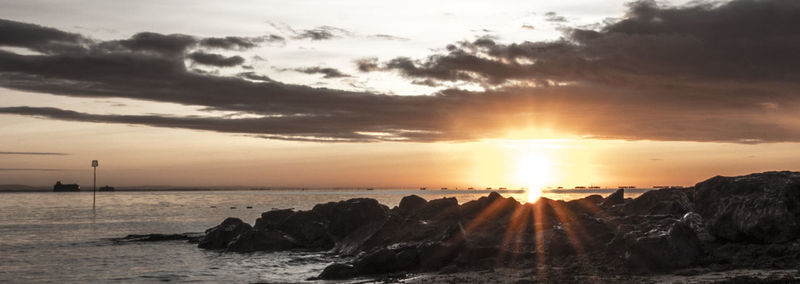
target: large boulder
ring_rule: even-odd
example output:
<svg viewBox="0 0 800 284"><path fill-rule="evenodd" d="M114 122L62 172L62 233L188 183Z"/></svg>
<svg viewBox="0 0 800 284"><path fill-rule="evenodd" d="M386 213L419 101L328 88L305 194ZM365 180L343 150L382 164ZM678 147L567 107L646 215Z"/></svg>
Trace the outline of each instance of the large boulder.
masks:
<svg viewBox="0 0 800 284"><path fill-rule="evenodd" d="M328 221L314 211L298 211L287 217L283 222L276 226L276 229L285 232L302 244L307 248L326 250L332 248L334 245L333 237L329 234L330 229Z"/></svg>
<svg viewBox="0 0 800 284"><path fill-rule="evenodd" d="M326 267L322 272L316 279L329 280L340 280L352 278L358 275L358 272L353 266L345 264L335 263Z"/></svg>
<svg viewBox="0 0 800 284"><path fill-rule="evenodd" d="M338 240L343 238L365 224L376 222L385 222L389 215L389 208L377 202L377 200L368 198L357 198L344 201L335 202L331 202L323 204L318 204L313 207L312 211L328 221L328 232Z"/></svg>
<svg viewBox="0 0 800 284"><path fill-rule="evenodd" d="M702 250L700 242L695 233L690 226L685 223L676 221L667 227L657 228L645 231L634 231L627 234L623 237L626 244L627 250L625 254L629 267L642 271L664 271L674 269L687 267L696 263L702 254Z"/></svg>
<svg viewBox="0 0 800 284"><path fill-rule="evenodd" d="M209 249L223 249L227 248L228 244L240 235L253 230L252 227L238 218L230 217L226 219L219 225L206 230L205 235L199 242L198 247Z"/></svg>
<svg viewBox="0 0 800 284"><path fill-rule="evenodd" d="M405 216L409 215L415 212L423 207L427 204L427 201L423 198L419 196L415 195L409 195L411 196L406 196L402 198L397 209L397 212Z"/></svg>
<svg viewBox="0 0 800 284"><path fill-rule="evenodd" d="M389 273L404 270L408 270L415 267L418 263L417 255L413 248L405 248L393 250L386 248L381 248L357 258L354 262L354 266L358 273L364 275Z"/></svg>
<svg viewBox="0 0 800 284"><path fill-rule="evenodd" d="M669 188L654 190L646 192L637 198L624 205L623 210L626 215L670 215L678 217L682 216L687 213L694 211L694 205L689 196L691 192L689 189Z"/></svg>
<svg viewBox="0 0 800 284"><path fill-rule="evenodd" d="M767 172L735 177L726 177L718 176L699 183L695 187L695 200L698 213L704 217L710 230L715 236L732 241L743 241L765 243L782 243L797 239L800 232L800 172Z"/></svg>
<svg viewBox="0 0 800 284"><path fill-rule="evenodd" d="M276 229L282 224L291 216L296 212L291 209L274 209L267 212L262 213L261 217L257 219L253 227L255 231L256 230L262 230L260 231Z"/></svg>
<svg viewBox="0 0 800 284"><path fill-rule="evenodd" d="M431 200L416 210L412 216L422 220L442 219L443 218L456 217L458 213L459 205L457 199L453 197L448 198L444 198Z"/></svg>

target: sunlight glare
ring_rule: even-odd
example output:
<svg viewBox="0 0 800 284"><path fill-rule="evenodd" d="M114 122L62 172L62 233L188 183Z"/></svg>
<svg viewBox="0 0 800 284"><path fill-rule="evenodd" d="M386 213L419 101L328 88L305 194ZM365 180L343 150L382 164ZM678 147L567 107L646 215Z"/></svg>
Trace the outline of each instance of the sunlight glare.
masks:
<svg viewBox="0 0 800 284"><path fill-rule="evenodd" d="M524 154L519 158L517 166L517 181L528 188L528 202L534 202L540 198L542 193L541 189L550 181L551 173L549 160L539 153L530 152Z"/></svg>

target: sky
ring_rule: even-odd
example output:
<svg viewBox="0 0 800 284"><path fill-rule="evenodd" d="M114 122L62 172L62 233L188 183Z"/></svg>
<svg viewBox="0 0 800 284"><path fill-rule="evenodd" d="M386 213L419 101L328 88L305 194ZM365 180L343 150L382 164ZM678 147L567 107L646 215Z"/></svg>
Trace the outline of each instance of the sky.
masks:
<svg viewBox="0 0 800 284"><path fill-rule="evenodd" d="M773 170L796 170L800 162L800 29L800 2L789 0L677 1L224 1L0 1L0 184L52 185L56 180L85 184L91 183L91 160L99 160L98 183L119 186L386 187L482 187L664 185L690 185L716 175L734 175Z"/></svg>

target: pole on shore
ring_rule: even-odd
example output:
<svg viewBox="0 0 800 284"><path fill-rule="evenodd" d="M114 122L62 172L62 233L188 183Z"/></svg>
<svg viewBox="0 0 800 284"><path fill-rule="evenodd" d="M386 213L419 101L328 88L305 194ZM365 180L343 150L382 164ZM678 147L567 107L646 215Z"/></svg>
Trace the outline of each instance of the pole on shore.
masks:
<svg viewBox="0 0 800 284"><path fill-rule="evenodd" d="M93 160L92 163L93 170L94 174L93 179L93 211L95 211L96 203L96 170L98 166L99 165L98 160Z"/></svg>

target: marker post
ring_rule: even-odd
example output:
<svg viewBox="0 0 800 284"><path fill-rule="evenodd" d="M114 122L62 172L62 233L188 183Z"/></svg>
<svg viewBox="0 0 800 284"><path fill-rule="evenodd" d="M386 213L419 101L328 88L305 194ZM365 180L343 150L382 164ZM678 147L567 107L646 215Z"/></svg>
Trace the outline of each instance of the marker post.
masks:
<svg viewBox="0 0 800 284"><path fill-rule="evenodd" d="M98 160L93 160L92 162L93 172L94 170L93 187L93 211L95 210L96 202L96 170L98 166L99 165Z"/></svg>

